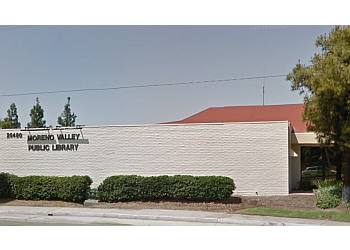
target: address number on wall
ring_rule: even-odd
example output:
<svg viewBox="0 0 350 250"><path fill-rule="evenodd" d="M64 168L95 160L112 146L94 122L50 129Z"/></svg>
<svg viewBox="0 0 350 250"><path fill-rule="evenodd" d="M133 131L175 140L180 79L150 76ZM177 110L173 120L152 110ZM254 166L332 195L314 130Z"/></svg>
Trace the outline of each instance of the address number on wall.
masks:
<svg viewBox="0 0 350 250"><path fill-rule="evenodd" d="M23 136L22 133L7 133L7 139L22 139Z"/></svg>

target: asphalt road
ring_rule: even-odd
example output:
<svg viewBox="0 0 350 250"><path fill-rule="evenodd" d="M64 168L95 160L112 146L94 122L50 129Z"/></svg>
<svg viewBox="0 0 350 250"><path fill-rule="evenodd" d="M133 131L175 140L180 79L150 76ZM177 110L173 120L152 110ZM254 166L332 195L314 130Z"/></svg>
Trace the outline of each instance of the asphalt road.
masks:
<svg viewBox="0 0 350 250"><path fill-rule="evenodd" d="M42 222L22 221L4 220L0 220L0 226L126 226L125 224L113 223L86 223L82 224L78 223L74 223L56 222L50 222L46 223Z"/></svg>
<svg viewBox="0 0 350 250"><path fill-rule="evenodd" d="M171 226L184 225L195 226L227 225L236 226L240 225L249 226L302 226L313 225L336 226L340 225L349 226L350 223L339 222L323 220L317 220L294 218L288 218L264 216L260 216L236 214L230 214L214 212L185 210L144 209L113 209L91 208L51 207L6 206L0 206L0 226L91 226L112 226L125 225L146 226L150 225L155 226L162 225Z"/></svg>

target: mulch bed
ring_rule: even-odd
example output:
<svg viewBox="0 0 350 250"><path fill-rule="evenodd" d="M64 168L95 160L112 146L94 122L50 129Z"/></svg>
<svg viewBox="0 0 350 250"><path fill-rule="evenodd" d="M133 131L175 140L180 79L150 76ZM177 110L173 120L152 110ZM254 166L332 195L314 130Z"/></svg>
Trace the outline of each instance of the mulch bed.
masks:
<svg viewBox="0 0 350 250"><path fill-rule="evenodd" d="M45 207L84 207L84 205L82 204L69 202L59 201L50 201L42 200L38 201L30 200L0 200L0 206L26 206Z"/></svg>
<svg viewBox="0 0 350 250"><path fill-rule="evenodd" d="M89 205L86 207L101 208L110 208L133 209L171 209L192 210L196 210L218 212L235 213L242 209L253 207L261 207L280 208L302 210L321 210L315 206L315 199L313 194L291 194L287 196L276 196L254 197L233 197L227 201L207 202L172 201L135 201L129 202L107 203L101 202L93 205ZM38 201L16 200L0 200L0 205L13 206L35 206L58 207L84 207L84 205L75 203L59 201Z"/></svg>

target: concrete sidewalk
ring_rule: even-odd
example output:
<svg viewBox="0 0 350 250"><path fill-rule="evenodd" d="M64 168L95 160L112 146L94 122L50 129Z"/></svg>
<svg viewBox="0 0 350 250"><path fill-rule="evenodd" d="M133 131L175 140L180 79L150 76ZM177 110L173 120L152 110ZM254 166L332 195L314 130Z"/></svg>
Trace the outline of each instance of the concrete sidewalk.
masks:
<svg viewBox="0 0 350 250"><path fill-rule="evenodd" d="M89 208L50 207L7 206L0 206L0 221L8 221L40 223L48 223L59 224L64 223L72 225L116 225L120 224L133 225L224 225L265 226L292 226L315 225L338 226L350 226L350 223L320 220L259 216L220 213L197 211L173 210L147 209L136 210L130 209L111 209Z"/></svg>

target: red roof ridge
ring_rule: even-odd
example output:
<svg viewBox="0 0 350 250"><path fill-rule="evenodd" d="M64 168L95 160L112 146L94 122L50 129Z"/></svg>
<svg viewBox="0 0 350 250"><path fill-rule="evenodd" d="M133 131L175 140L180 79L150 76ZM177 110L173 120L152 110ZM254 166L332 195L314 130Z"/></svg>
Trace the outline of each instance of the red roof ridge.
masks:
<svg viewBox="0 0 350 250"><path fill-rule="evenodd" d="M299 106L304 106L304 104L302 103L288 103L286 104L274 104L256 105L237 105L219 106L210 107L202 111L200 112L202 112L208 109L219 108L232 108L249 107L271 107L284 106L282 107L289 106L294 106L292 105Z"/></svg>
<svg viewBox="0 0 350 250"><path fill-rule="evenodd" d="M178 121L168 122L162 123L165 124L198 123L213 123L236 122L248 122L271 121L289 121L292 125L296 133L297 132L307 132L307 128L306 123L302 120L302 115L304 108L304 103L293 103L291 104L283 104L261 105L232 106L214 107L210 107L203 110L195 114L184 119Z"/></svg>

